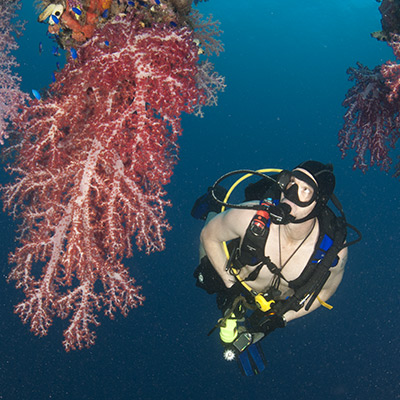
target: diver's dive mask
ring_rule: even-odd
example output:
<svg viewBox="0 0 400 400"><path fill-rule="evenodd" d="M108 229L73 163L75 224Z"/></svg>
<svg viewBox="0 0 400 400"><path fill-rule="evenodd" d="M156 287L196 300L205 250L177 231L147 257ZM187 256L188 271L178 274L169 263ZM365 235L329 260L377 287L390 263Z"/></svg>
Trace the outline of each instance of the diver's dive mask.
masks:
<svg viewBox="0 0 400 400"><path fill-rule="evenodd" d="M277 178L277 183L285 198L300 207L306 207L310 205L317 199L318 195L318 187L314 180L302 171L298 170L288 171L289 170L284 170L280 172ZM306 183L310 188L301 187L295 182L294 177Z"/></svg>

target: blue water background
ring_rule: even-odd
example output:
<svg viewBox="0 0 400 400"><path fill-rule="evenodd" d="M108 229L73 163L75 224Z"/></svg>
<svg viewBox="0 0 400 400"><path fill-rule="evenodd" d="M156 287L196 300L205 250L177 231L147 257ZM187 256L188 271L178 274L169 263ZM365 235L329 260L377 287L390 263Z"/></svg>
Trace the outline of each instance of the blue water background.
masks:
<svg viewBox="0 0 400 400"><path fill-rule="evenodd" d="M168 190L173 206L167 213L173 230L166 234L167 250L150 256L135 252L135 257L126 262L147 298L144 306L132 311L127 318L118 315L114 322L102 317L95 346L88 350L65 353L60 343L67 321L55 321L46 338L36 338L12 311L23 295L4 279L8 273L7 254L14 249L14 222L2 213L0 301L0 399L247 399L251 398L308 400L312 399L391 400L400 398L399 377L399 260L400 182L373 167L366 175L352 169L352 154L342 161L337 146L337 134L342 125L342 102L349 85L345 69L359 61L372 67L393 57L388 46L369 37L371 31L380 30L379 4L373 0L297 1L243 1L211 0L198 6L200 11L221 21L226 52L212 59L217 71L226 77L227 88L220 96L218 107L206 109L204 118L183 116L184 135L179 139L180 159ZM275 332L262 343L270 366L262 375L250 378L240 376L235 364L224 362L217 334L211 337L206 335L219 317L213 298L195 287L192 272L198 261L197 253L201 223L190 218L190 210L195 199L223 173L240 168L289 168L308 158L334 163L337 180L337 194L345 208L349 221L363 231L364 241L351 249L344 280L332 300L333 310L320 309L309 316L292 322L284 329ZM51 55L52 44L45 34L46 27L37 23L30 1L25 1L21 14L28 23L17 54L24 90L38 89L50 83L57 58ZM37 52L40 40L44 43L42 56Z"/></svg>

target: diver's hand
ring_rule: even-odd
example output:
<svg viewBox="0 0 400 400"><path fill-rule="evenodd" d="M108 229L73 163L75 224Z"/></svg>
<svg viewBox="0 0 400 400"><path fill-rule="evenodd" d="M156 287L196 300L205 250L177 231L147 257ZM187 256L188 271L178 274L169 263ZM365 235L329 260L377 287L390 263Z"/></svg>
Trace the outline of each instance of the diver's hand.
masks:
<svg viewBox="0 0 400 400"><path fill-rule="evenodd" d="M240 282L236 281L233 285L228 288L225 289L224 293L230 296L228 297L234 298L241 294L242 290L243 292L243 287Z"/></svg>
<svg viewBox="0 0 400 400"><path fill-rule="evenodd" d="M252 327L251 332L262 332L266 336L278 328L282 328L286 326L286 321L284 317L276 314L272 311L265 313L259 310L257 310L250 316L249 320Z"/></svg>
<svg viewBox="0 0 400 400"><path fill-rule="evenodd" d="M236 297L240 295L243 289L242 285L238 282L236 282L232 287L222 290L217 293L217 305L220 310L222 310L223 313L231 307Z"/></svg>

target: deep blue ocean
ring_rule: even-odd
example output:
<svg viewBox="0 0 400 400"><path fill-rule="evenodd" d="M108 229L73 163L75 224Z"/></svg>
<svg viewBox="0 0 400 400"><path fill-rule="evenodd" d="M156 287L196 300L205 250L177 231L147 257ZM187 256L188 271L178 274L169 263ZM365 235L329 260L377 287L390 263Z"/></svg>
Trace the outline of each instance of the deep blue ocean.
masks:
<svg viewBox="0 0 400 400"><path fill-rule="evenodd" d="M365 174L352 170L354 152L342 160L337 144L337 134L342 125L344 110L341 104L351 83L347 81L346 69L358 61L372 67L393 58L390 47L370 37L370 32L382 29L376 0L294 1L212 0L198 5L200 12L220 20L225 52L211 59L217 71L226 78L227 89L220 94L218 107L205 109L204 119L185 114L183 121L184 134L179 138L180 156L172 181L167 188L173 207L168 210L168 220L174 229L166 234L167 246L165 252L149 255L138 252L126 262L146 297L144 306L131 311L126 319L119 314L113 322L102 316L95 346L89 349L64 353L62 332L68 322L56 320L47 337L36 338L12 311L23 294L5 281L10 269L6 255L15 248L15 223L5 214L1 214L0 341L0 399L13 400L159 399L164 400L260 399L277 400L400 400L399 343L399 323L400 181L374 167ZM189 216L193 203L219 176L234 169L291 168L308 158L334 163L337 182L336 193L344 207L348 220L362 231L364 241L350 248L344 280L330 302L335 307L331 311L321 308L308 316L291 322L286 328L274 332L262 342L270 366L257 377L242 377L235 363L224 362L218 335L206 336L220 316L213 297L196 288L192 273L198 262L199 234L203 224ZM37 23L31 0L23 0L21 18L27 21L25 33L19 40L20 48L16 55L21 66L18 72L23 78L22 89L28 92L48 85L57 61L63 64L63 56L56 58L51 53L53 44L46 36L46 25ZM42 55L38 50L39 42L43 43Z"/></svg>

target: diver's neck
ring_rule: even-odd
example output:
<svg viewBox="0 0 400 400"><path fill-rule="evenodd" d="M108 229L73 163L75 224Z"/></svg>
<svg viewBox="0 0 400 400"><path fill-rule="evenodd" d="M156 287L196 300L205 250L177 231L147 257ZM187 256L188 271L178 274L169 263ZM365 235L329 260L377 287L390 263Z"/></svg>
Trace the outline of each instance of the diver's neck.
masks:
<svg viewBox="0 0 400 400"><path fill-rule="evenodd" d="M296 242L304 240L307 236L311 234L311 232L314 228L316 223L316 217L298 224L290 223L286 225L281 226L281 230L282 239L288 242Z"/></svg>

